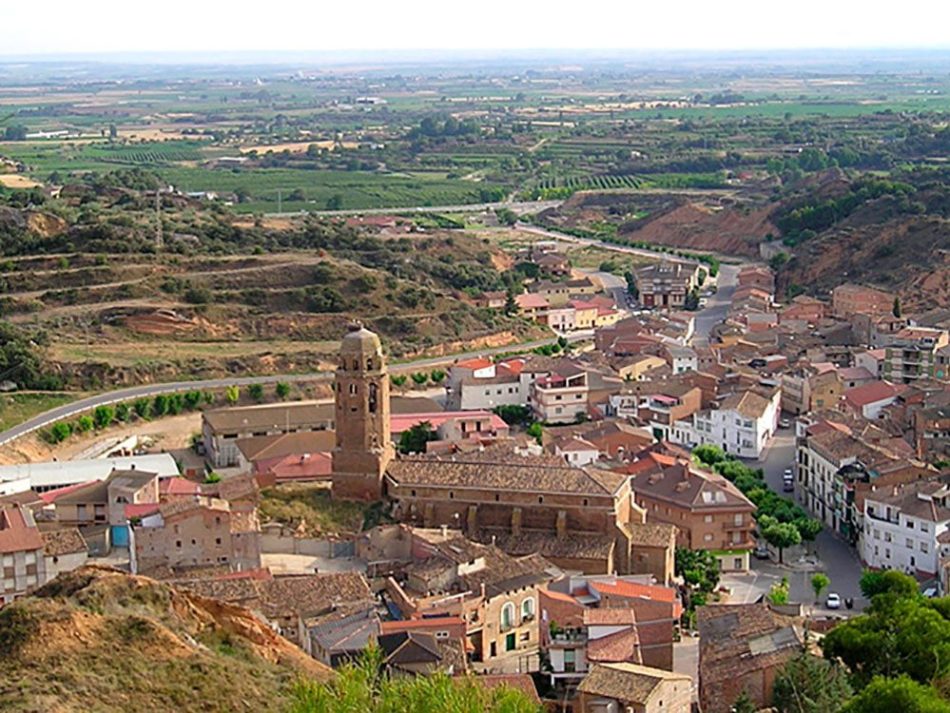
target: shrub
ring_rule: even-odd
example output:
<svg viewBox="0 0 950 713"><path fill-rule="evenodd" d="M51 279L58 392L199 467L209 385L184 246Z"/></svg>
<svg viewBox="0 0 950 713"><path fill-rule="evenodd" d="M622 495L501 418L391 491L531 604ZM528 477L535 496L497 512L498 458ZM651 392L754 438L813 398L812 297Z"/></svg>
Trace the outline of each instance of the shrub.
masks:
<svg viewBox="0 0 950 713"><path fill-rule="evenodd" d="M101 405L94 408L93 417L95 428L100 430L109 426L115 418L115 408L110 405Z"/></svg>
<svg viewBox="0 0 950 713"><path fill-rule="evenodd" d="M256 383L249 385L248 390L249 396L256 401L259 402L263 401L264 395L264 387L260 384Z"/></svg>
<svg viewBox="0 0 950 713"><path fill-rule="evenodd" d="M92 417L88 415L81 415L75 422L73 428L73 432L84 433L94 429L94 421Z"/></svg>

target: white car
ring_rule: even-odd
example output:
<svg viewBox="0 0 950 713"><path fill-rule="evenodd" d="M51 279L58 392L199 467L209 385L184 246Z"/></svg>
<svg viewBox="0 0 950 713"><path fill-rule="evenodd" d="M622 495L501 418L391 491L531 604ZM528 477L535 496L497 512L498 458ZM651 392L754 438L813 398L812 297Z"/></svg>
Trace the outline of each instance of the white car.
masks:
<svg viewBox="0 0 950 713"><path fill-rule="evenodd" d="M827 609L840 609L841 605L841 601L840 596L836 593L831 593L827 596L826 605Z"/></svg>

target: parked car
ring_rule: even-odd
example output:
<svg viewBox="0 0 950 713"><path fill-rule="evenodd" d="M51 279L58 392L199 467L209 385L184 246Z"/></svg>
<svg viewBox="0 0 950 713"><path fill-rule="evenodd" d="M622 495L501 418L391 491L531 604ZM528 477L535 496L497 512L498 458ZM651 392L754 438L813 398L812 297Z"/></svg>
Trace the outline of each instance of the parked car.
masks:
<svg viewBox="0 0 950 713"><path fill-rule="evenodd" d="M769 550L767 545L763 544L758 544L755 548L753 554L754 557L761 560L766 560L770 558Z"/></svg>
<svg viewBox="0 0 950 713"><path fill-rule="evenodd" d="M783 492L792 492L794 489L794 483L793 474L791 469L785 469L783 476Z"/></svg>
<svg viewBox="0 0 950 713"><path fill-rule="evenodd" d="M779 427L783 429L787 429L791 427L791 423L789 419L784 418L779 420Z"/></svg>
<svg viewBox="0 0 950 713"><path fill-rule="evenodd" d="M841 605L841 600L840 596L836 593L829 593L827 597L826 604L827 609L840 609Z"/></svg>

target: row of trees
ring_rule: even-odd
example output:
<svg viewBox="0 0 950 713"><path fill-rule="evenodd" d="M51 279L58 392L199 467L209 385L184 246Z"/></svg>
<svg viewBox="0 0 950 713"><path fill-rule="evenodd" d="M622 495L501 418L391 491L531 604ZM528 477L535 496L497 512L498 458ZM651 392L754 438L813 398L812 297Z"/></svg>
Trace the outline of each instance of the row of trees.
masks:
<svg viewBox="0 0 950 713"><path fill-rule="evenodd" d="M121 402L117 404L106 404L95 407L91 413L81 415L72 421L60 421L53 424L43 435L44 439L53 445L69 439L73 434L80 434L95 430L102 430L116 423L126 423L134 419L146 420L181 414L214 403L215 397L211 391L190 390L183 393L159 394L152 398L145 397L129 402ZM240 399L240 388L233 385L226 388L224 392L225 401L230 405L236 404ZM265 397L264 385L253 384L248 387L248 395L256 401L261 402ZM285 382L276 382L274 390L275 396L284 401L290 394L290 385Z"/></svg>
<svg viewBox="0 0 950 713"><path fill-rule="evenodd" d="M764 475L761 469L753 469L733 458L714 445L700 445L693 452L694 458L701 464L711 468L728 479L756 505L757 509L755 517L760 535L779 550L779 561L783 562L784 548L815 540L822 527L820 521L810 517L802 508L791 500L780 496L768 488L764 481Z"/></svg>
<svg viewBox="0 0 950 713"><path fill-rule="evenodd" d="M414 372L408 375L404 374L395 374L390 376L391 384L396 387L403 387L411 380L413 384L420 387L431 383L435 385L442 384L447 376L447 373L441 369L436 369L430 372Z"/></svg>

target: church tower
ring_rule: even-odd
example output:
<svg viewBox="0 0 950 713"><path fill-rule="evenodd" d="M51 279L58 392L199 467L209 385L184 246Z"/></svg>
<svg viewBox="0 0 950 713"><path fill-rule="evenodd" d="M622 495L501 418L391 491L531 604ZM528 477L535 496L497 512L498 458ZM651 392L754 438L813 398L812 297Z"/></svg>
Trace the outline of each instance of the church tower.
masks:
<svg viewBox="0 0 950 713"><path fill-rule="evenodd" d="M383 478L386 468L394 456L394 450L391 440L389 378L379 337L357 323L343 338L335 378L335 424L336 444L333 452L332 471L332 493L334 498L368 500L379 500L382 496Z"/></svg>

